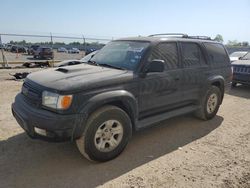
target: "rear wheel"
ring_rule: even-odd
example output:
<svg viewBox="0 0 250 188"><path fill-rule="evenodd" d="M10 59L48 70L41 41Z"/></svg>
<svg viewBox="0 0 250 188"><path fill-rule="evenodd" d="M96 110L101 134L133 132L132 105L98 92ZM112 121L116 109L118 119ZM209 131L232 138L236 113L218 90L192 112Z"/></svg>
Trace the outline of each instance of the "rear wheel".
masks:
<svg viewBox="0 0 250 188"><path fill-rule="evenodd" d="M112 159L116 157L123 151L129 140L131 136L132 132L131 120L127 114L121 109L115 106L105 106L92 113L87 122L85 130L83 134L76 142L77 146L79 150L87 159L97 161L107 161Z"/></svg>
<svg viewBox="0 0 250 188"><path fill-rule="evenodd" d="M201 119L206 120L212 119L217 113L221 103L222 96L221 92L219 88L215 86L211 86L211 87L207 92L205 96L202 100L200 109L198 109L195 113L196 116Z"/></svg>

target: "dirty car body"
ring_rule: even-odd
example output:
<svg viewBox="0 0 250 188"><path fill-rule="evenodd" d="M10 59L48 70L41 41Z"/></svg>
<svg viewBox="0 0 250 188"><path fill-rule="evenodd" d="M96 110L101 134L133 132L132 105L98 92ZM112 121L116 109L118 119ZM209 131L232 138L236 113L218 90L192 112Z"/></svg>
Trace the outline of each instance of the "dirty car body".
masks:
<svg viewBox="0 0 250 188"><path fill-rule="evenodd" d="M101 49L89 62L78 65L55 68L29 74L22 87L22 91L16 96L15 101L12 105L12 111L17 121L26 132L33 138L39 138L53 141L72 140L76 140L86 133L91 115L92 114L105 106L116 106L110 110L121 109L119 113L126 114L125 119L129 118L133 130L138 130L152 125L165 119L179 115L196 111L203 108L207 93L211 92L215 88L215 93L219 93L217 103L218 106L222 103L225 87L229 84L231 75L231 67L228 55L223 45L214 41L198 39L177 37L136 37L116 40L111 42ZM72 99L69 107L65 109L61 109L59 104L54 104L64 97ZM106 157L99 159L90 156L90 158L102 161L108 160L115 156L109 155L113 157ZM45 98L49 99L47 105ZM216 113L206 119L212 118ZM107 153L107 151L100 153L103 154ZM126 136L126 132L122 133Z"/></svg>

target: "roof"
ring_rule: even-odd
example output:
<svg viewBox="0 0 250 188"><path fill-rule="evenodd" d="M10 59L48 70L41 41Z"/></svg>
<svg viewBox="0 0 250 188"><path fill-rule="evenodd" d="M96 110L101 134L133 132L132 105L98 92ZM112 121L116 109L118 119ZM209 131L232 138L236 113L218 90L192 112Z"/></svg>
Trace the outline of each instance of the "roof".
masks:
<svg viewBox="0 0 250 188"><path fill-rule="evenodd" d="M182 37L166 36L150 36L146 37L142 36L137 36L139 37L130 37L118 39L115 41L139 41L152 42L169 41L181 41L198 42L196 41L202 42L206 42L219 43L219 42L209 39L211 40L209 40L198 38L186 37Z"/></svg>

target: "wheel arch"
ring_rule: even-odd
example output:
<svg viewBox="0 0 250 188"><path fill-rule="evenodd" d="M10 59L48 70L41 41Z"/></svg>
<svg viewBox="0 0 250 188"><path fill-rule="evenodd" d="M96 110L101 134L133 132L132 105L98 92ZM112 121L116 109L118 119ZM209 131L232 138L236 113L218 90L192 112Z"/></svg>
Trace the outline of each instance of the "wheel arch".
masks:
<svg viewBox="0 0 250 188"><path fill-rule="evenodd" d="M225 79L221 76L213 76L215 77L210 77L209 80L209 85L218 87L220 89L221 93L221 99L220 104L222 103L224 96L225 84L224 86L225 82Z"/></svg>
<svg viewBox="0 0 250 188"><path fill-rule="evenodd" d="M99 108L106 105L111 105L116 106L120 108L125 111L128 115L130 117L133 129L135 128L136 120L137 122L138 112L138 108L137 101L133 94L125 90L119 90L115 91L110 91L98 94L89 99L88 101L81 110L80 113L81 114L85 117L83 121L79 126L77 130L77 134L75 131L75 137L79 137L84 131L88 117L95 111ZM79 132L81 133L79 135L78 131Z"/></svg>

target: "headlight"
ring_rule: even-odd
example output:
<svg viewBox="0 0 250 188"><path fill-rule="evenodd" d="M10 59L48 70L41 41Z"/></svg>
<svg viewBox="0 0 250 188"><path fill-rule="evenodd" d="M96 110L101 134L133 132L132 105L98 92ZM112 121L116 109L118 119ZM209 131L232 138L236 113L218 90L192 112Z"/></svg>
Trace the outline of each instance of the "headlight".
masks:
<svg viewBox="0 0 250 188"><path fill-rule="evenodd" d="M71 104L73 96L71 95L61 95L54 93L46 91L45 90L42 94L42 104L45 106L55 109L60 109L64 110L68 108Z"/></svg>

